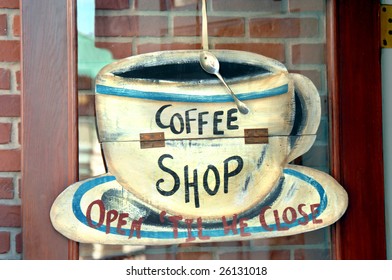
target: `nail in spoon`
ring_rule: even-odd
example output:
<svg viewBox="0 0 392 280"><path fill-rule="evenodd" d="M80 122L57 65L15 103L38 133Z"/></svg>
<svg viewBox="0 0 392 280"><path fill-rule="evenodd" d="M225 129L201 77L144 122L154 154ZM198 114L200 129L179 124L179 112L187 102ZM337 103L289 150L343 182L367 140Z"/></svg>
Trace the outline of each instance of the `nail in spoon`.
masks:
<svg viewBox="0 0 392 280"><path fill-rule="evenodd" d="M218 60L214 54L208 51L205 50L200 53L200 64L201 66L207 73L216 75L219 79L229 91L234 100L239 111L243 114L247 114L249 111L248 107L245 104L239 100L235 94L228 85L227 85L225 81L219 73L220 65Z"/></svg>

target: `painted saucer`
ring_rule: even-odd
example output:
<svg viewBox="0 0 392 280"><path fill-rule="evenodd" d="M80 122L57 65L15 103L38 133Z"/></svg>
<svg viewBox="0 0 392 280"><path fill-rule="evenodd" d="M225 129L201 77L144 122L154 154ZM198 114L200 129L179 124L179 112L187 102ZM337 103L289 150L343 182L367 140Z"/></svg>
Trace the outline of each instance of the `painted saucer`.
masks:
<svg viewBox="0 0 392 280"><path fill-rule="evenodd" d="M343 188L334 178L327 174L311 168L301 166L287 165L279 184L269 196L252 209L246 212L233 215L223 216L219 219L207 220L203 218L187 219L177 215L173 215L165 209L157 209L138 199L119 184L114 176L108 173L75 183L64 190L57 198L53 204L50 214L51 221L56 230L71 240L84 243L149 245L156 244L176 244L190 242L208 242L242 240L283 236L297 234L318 229L333 224L344 214L348 204L348 197L346 192Z"/></svg>

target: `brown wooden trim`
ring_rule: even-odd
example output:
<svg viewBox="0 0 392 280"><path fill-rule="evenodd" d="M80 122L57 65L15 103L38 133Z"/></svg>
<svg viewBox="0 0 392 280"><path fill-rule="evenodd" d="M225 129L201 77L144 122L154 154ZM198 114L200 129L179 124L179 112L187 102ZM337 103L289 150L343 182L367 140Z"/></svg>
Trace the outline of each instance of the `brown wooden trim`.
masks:
<svg viewBox="0 0 392 280"><path fill-rule="evenodd" d="M331 30L336 30L336 51L337 63L330 61L335 72L331 86L332 91L331 102L332 132L333 136L332 145L332 171L347 191L349 196L349 206L346 213L335 227L335 245L336 257L340 259L386 259L386 250L384 209L384 191L382 145L382 109L381 76L379 37L379 22L378 18L379 6L379 1L357 0L336 1L336 26Z"/></svg>
<svg viewBox="0 0 392 280"><path fill-rule="evenodd" d="M70 184L78 180L79 168L79 164L78 159L79 155L78 128L78 95L77 82L78 72L77 63L78 59L77 52L77 20L76 16L77 12L77 0L67 0L67 31L68 71L68 89L69 87L68 95L69 105L68 110L69 114L68 127L68 135L72 135L72 139L73 139L68 147L68 154L71 155L71 160L68 161L68 169L71 173L71 177L69 183ZM76 241L68 240L68 259L73 260L79 259L79 245Z"/></svg>
<svg viewBox="0 0 392 280"><path fill-rule="evenodd" d="M336 32L336 1L332 0L328 0L326 10L326 19L327 45L326 49L327 63L327 73L328 95L328 112L330 128L329 136L330 140L329 150L330 158L330 173L336 180L340 181L339 148L339 113L338 90L338 84L337 80L338 72L337 56L336 51L337 47ZM340 250L341 246L341 242L339 233L339 223L332 226L332 259L340 259L341 254Z"/></svg>
<svg viewBox="0 0 392 280"><path fill-rule="evenodd" d="M23 259L60 259L77 258L78 252L76 243L67 240L52 227L49 217L50 208L54 200L63 189L77 180L78 157L77 116L77 102L76 79L77 71L76 38L75 0L31 0L21 1L22 37L22 129L22 199Z"/></svg>

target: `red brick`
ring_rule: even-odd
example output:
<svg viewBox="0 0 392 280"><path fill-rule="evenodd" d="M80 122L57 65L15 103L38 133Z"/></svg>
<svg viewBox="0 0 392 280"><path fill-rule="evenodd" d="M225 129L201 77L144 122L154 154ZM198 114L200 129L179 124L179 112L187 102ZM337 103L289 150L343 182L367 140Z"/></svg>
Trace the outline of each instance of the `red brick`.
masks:
<svg viewBox="0 0 392 280"><path fill-rule="evenodd" d="M216 242L200 243L200 247L207 248L220 248L224 249L228 247L237 247L248 248L250 245L250 241L246 240L242 241L230 241L220 242Z"/></svg>
<svg viewBox="0 0 392 280"><path fill-rule="evenodd" d="M290 0L289 3L289 8L290 12L294 12L317 11L324 11L325 9L325 1L323 0Z"/></svg>
<svg viewBox="0 0 392 280"><path fill-rule="evenodd" d="M160 11L181 10L187 10L196 11L197 9L198 4L198 0L182 0L180 1L176 0L172 1L152 0L135 0L135 9L142 11Z"/></svg>
<svg viewBox="0 0 392 280"><path fill-rule="evenodd" d="M20 254L21 253L23 252L23 242L22 233L20 233L15 236L16 248L16 252Z"/></svg>
<svg viewBox="0 0 392 280"><path fill-rule="evenodd" d="M148 260L175 260L175 255L172 253L166 253L152 254L148 254L148 253L145 256L147 261Z"/></svg>
<svg viewBox="0 0 392 280"><path fill-rule="evenodd" d="M254 247L259 246L269 246L290 245L301 245L305 244L304 238L304 234L298 234L296 235L279 237L262 239L256 239L252 240L252 244Z"/></svg>
<svg viewBox="0 0 392 280"><path fill-rule="evenodd" d="M14 40L0 40L0 62L19 62L20 60L20 41Z"/></svg>
<svg viewBox="0 0 392 280"><path fill-rule="evenodd" d="M8 205L0 205L0 227L20 227L21 225L21 208L20 206Z"/></svg>
<svg viewBox="0 0 392 280"><path fill-rule="evenodd" d="M9 123L0 123L0 144L6 144L10 142L11 140L11 133L12 125Z"/></svg>
<svg viewBox="0 0 392 280"><path fill-rule="evenodd" d="M261 19L251 19L249 24L250 34L251 37L262 38L280 38L315 37L318 35L318 19L314 18L263 18Z"/></svg>
<svg viewBox="0 0 392 280"><path fill-rule="evenodd" d="M0 68L0 89L7 90L11 89L10 88L10 70L2 68Z"/></svg>
<svg viewBox="0 0 392 280"><path fill-rule="evenodd" d="M167 11L168 9L168 5L166 5L166 1L154 0L135 0L135 9L139 10L156 11Z"/></svg>
<svg viewBox="0 0 392 280"><path fill-rule="evenodd" d="M325 62L325 44L296 44L292 46L292 60L293 64L324 64Z"/></svg>
<svg viewBox="0 0 392 280"><path fill-rule="evenodd" d="M208 33L210 36L221 37L243 37L245 32L245 26L244 19L240 18L220 17L209 17L208 26ZM178 16L174 18L174 36L201 36L201 18L197 17L190 17Z"/></svg>
<svg viewBox="0 0 392 280"><path fill-rule="evenodd" d="M13 19L13 32L14 36L20 36L21 32L20 34L21 29L20 22L20 17L19 15L15 15Z"/></svg>
<svg viewBox="0 0 392 280"><path fill-rule="evenodd" d="M129 7L129 0L113 0L109 1L105 0L95 0L95 8L98 9L113 10L117 10L128 9Z"/></svg>
<svg viewBox="0 0 392 280"><path fill-rule="evenodd" d="M322 89L322 81L323 77L321 71L319 70L290 70L289 68L289 72L294 73L302 74L303 75L310 79L313 82L317 89Z"/></svg>
<svg viewBox="0 0 392 280"><path fill-rule="evenodd" d="M261 12L266 13L273 13L280 12L281 8L281 1L267 0L245 0L237 1L217 0L212 1L214 11L233 11L237 12L242 11Z"/></svg>
<svg viewBox="0 0 392 280"><path fill-rule="evenodd" d="M325 228L313 231L305 233L288 236L260 239L256 239L252 240L252 247L263 246L270 246L291 245L304 245L313 244L311 245L318 244L326 244L330 241L327 239L327 235L330 228Z"/></svg>
<svg viewBox="0 0 392 280"><path fill-rule="evenodd" d="M0 199L10 199L14 198L14 192L13 183L13 179L11 178L0 178Z"/></svg>
<svg viewBox="0 0 392 280"><path fill-rule="evenodd" d="M212 260L213 258L213 254L210 252L179 252L181 253L177 253L175 259L178 260Z"/></svg>
<svg viewBox="0 0 392 280"><path fill-rule="evenodd" d="M231 43L229 44L216 44L215 47L217 49L226 49L239 50L251 52L260 54L269 57L273 58L281 62L285 62L285 48L283 44L275 43Z"/></svg>
<svg viewBox="0 0 392 280"><path fill-rule="evenodd" d="M15 149L13 150L0 150L0 171L9 172L21 171L21 153L20 149Z"/></svg>
<svg viewBox="0 0 392 280"><path fill-rule="evenodd" d="M19 0L0 0L0 8L11 8L11 9L15 8L19 8Z"/></svg>
<svg viewBox="0 0 392 280"><path fill-rule="evenodd" d="M166 16L141 16L143 17L136 16L97 16L96 19L95 28L95 32L96 36L110 36L114 37L121 36L162 36L167 35L168 29L168 24Z"/></svg>
<svg viewBox="0 0 392 280"><path fill-rule="evenodd" d="M92 81L91 77L85 76L78 76L78 87L76 87L80 90L91 90L92 88Z"/></svg>
<svg viewBox="0 0 392 280"><path fill-rule="evenodd" d="M195 44L189 43L191 44L184 43L180 43L160 44L155 44L152 43L148 44L142 44L137 46L137 52L138 54L152 52L156 51L171 50L185 50L190 49L188 50L200 49L201 47L201 43L199 44Z"/></svg>
<svg viewBox="0 0 392 280"><path fill-rule="evenodd" d="M247 251L231 252L220 254L219 257L220 260L286 260L290 259L290 251L288 250L265 250L261 251Z"/></svg>
<svg viewBox="0 0 392 280"><path fill-rule="evenodd" d="M78 102L78 114L81 116L94 116L95 114L95 97L94 95L84 94L83 95L79 95Z"/></svg>
<svg viewBox="0 0 392 280"><path fill-rule="evenodd" d="M331 253L329 249L296 249L294 253L294 259L299 260L327 260L331 259Z"/></svg>
<svg viewBox="0 0 392 280"><path fill-rule="evenodd" d="M6 14L2 14L1 16L0 14L0 35L7 35L7 16Z"/></svg>
<svg viewBox="0 0 392 280"><path fill-rule="evenodd" d="M10 250L10 232L0 232L0 254L4 254L9 252Z"/></svg>
<svg viewBox="0 0 392 280"><path fill-rule="evenodd" d="M20 100L20 95L14 94L16 95L9 94L5 94L7 95L0 95L0 117L19 117L20 115L20 105L21 107Z"/></svg>
<svg viewBox="0 0 392 280"><path fill-rule="evenodd" d="M132 52L132 43L127 43L109 42L95 42L95 46L99 48L104 48L109 50L112 54L114 59L120 59L131 56Z"/></svg>
<svg viewBox="0 0 392 280"><path fill-rule="evenodd" d="M192 243L184 243L179 245L178 253L176 255L176 260L206 260L213 259L213 255L209 248L206 248L205 244L199 243L194 243L190 242Z"/></svg>

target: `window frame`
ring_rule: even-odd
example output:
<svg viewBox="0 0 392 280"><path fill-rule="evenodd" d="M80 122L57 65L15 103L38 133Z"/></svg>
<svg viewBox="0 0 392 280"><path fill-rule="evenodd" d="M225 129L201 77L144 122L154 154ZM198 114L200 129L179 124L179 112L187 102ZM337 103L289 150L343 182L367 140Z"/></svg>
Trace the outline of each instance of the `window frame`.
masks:
<svg viewBox="0 0 392 280"><path fill-rule="evenodd" d="M78 244L65 238L52 227L49 217L49 209L60 192L78 179L78 127L76 0L20 0L22 25L21 42L22 62L22 201L23 259L78 259ZM359 0L327 0L327 49L329 97L331 173L349 193L349 206L344 216L332 227L333 233L332 247L334 259L386 259L386 250L384 209L384 188L382 150L382 112L381 75L378 14L379 8L377 1ZM361 18L361 26L357 24L357 18Z"/></svg>

